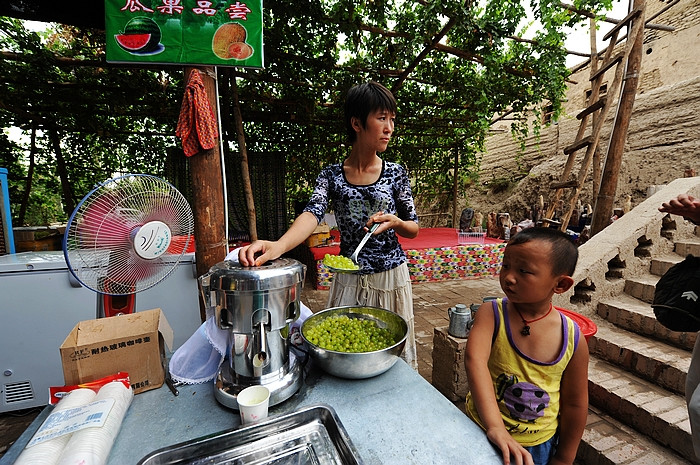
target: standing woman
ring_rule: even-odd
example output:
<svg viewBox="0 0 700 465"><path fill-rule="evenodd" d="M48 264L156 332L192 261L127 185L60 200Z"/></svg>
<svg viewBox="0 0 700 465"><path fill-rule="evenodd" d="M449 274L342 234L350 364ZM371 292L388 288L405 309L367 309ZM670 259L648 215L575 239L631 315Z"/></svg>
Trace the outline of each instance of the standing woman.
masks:
<svg viewBox="0 0 700 465"><path fill-rule="evenodd" d="M325 167L318 176L313 194L308 204L289 229L278 241L256 241L240 250L239 260L244 266L260 265L285 253L302 243L315 229L330 206L335 213L340 233L340 254L349 257L373 223L380 224L363 248L358 258L360 270L357 274L336 273L329 294L329 307L363 305L384 308L399 314L407 321L409 328L406 344L402 357L417 370L412 291L405 253L400 245L397 235L409 238L415 238L419 231L418 221L407 173L401 165L383 160L377 155L386 150L394 129L397 106L393 95L388 89L376 82L369 82L352 87L347 95L345 105L345 120L348 140L352 148L349 156L341 163Z"/></svg>

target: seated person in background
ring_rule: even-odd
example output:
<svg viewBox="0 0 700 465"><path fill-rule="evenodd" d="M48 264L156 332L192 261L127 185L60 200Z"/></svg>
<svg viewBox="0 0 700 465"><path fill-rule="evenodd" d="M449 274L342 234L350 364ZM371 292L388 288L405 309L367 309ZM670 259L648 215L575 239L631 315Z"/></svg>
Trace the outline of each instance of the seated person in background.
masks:
<svg viewBox="0 0 700 465"><path fill-rule="evenodd" d="M466 208L461 212L459 227L461 231L471 231L474 214L474 210L471 208Z"/></svg>
<svg viewBox="0 0 700 465"><path fill-rule="evenodd" d="M572 276L578 259L578 250L566 234L551 228L532 227L518 232L506 246L499 281L507 298L486 302L478 310L467 342L465 362L470 391L466 403L467 414L486 431L488 439L502 452L504 464L547 465L573 464L586 423L588 410L588 346L578 325L566 316L553 309L551 298L570 289L573 284Z"/></svg>

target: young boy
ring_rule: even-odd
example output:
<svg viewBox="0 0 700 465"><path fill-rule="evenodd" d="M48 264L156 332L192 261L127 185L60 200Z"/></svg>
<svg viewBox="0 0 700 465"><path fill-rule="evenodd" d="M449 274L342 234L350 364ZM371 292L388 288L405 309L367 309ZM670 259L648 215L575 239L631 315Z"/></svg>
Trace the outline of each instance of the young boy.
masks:
<svg viewBox="0 0 700 465"><path fill-rule="evenodd" d="M552 295L566 292L573 284L572 276L578 259L578 250L566 234L554 229L536 227L520 231L507 243L499 279L506 298L484 303L478 310L467 342L465 363L470 390L466 403L467 414L484 429L489 440L502 452L504 464L547 465L573 464L586 421L588 408L588 346L577 324L553 308L551 301Z"/></svg>

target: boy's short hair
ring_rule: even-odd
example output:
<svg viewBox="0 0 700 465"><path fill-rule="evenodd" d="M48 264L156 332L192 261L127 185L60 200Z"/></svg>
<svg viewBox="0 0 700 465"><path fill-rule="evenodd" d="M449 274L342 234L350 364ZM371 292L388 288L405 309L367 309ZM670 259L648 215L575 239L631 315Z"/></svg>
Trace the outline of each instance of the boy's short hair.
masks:
<svg viewBox="0 0 700 465"><path fill-rule="evenodd" d="M542 227L533 227L520 230L508 243L508 245L514 245L526 243L535 240L541 240L551 243L551 253L549 258L552 266L552 271L554 275L563 275L572 276L575 270L578 258L578 249L569 236L557 229Z"/></svg>
<svg viewBox="0 0 700 465"><path fill-rule="evenodd" d="M395 114L397 113L397 103L391 91L378 82L370 81L369 82L357 85L351 88L347 94L344 107L346 128L348 141L351 144L355 142L357 135L351 124L352 117L355 117L359 119L363 127L365 127L368 115L372 112L378 110L386 110Z"/></svg>

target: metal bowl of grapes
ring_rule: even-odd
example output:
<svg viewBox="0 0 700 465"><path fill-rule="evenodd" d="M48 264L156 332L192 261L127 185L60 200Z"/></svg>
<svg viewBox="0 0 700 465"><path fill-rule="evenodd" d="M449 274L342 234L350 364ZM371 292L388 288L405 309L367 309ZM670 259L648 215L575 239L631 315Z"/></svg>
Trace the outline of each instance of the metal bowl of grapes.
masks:
<svg viewBox="0 0 700 465"><path fill-rule="evenodd" d="M301 335L314 363L326 372L338 377L353 379L362 379L376 376L390 369L398 359L404 348L408 329L407 322L400 316L383 308L358 306L328 308L307 318L301 328Z"/></svg>

